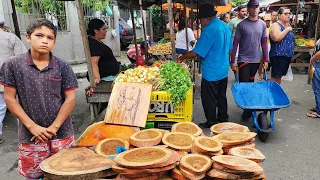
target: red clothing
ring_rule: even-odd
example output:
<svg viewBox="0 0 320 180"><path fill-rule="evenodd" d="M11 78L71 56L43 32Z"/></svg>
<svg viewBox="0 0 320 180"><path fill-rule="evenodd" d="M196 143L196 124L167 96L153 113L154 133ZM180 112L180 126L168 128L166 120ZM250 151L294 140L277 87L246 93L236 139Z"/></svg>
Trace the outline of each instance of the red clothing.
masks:
<svg viewBox="0 0 320 180"><path fill-rule="evenodd" d="M56 153L60 150L64 148L68 148L72 146L74 142L74 138L73 136L69 138L49 140L48 142L35 144L36 143L20 144L19 147L19 153L18 170L20 174L28 178L35 179L37 179L43 177L43 173L39 166L42 161L48 158Z"/></svg>
<svg viewBox="0 0 320 180"><path fill-rule="evenodd" d="M136 60L136 51L135 46L133 46L128 50L127 54L129 57L135 60ZM141 50L140 45L137 45L138 49L138 53L139 51L138 55L143 55Z"/></svg>

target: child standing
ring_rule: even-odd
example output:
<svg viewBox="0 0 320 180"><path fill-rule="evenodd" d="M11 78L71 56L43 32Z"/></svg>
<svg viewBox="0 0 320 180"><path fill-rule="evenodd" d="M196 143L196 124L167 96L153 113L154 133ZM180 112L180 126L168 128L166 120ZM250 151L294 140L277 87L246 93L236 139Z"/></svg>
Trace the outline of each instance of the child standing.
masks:
<svg viewBox="0 0 320 180"><path fill-rule="evenodd" d="M72 121L69 116L76 102L76 96L75 89L78 87L77 80L70 66L64 61L52 55L51 51L55 44L56 38L56 30L53 24L49 21L45 19L36 19L28 25L26 39L30 46L30 50L26 53L10 58L5 62L1 68L0 75L0 83L4 85L4 98L8 108L19 120L18 132L19 138L19 163L18 165L19 173L25 177L34 179L43 177L39 164L44 160L60 150L60 149L70 147L74 141L74 135ZM15 99L17 94L19 102Z"/></svg>

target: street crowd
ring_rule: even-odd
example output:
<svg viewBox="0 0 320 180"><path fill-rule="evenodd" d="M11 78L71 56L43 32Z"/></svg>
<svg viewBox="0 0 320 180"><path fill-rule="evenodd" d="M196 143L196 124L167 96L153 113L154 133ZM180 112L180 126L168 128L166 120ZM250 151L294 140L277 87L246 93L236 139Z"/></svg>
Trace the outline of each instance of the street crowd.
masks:
<svg viewBox="0 0 320 180"><path fill-rule="evenodd" d="M51 53L56 41L57 31L53 23L45 19L34 19L27 28L26 40L30 46L28 51L20 39L12 33L4 30L5 19L0 17L0 122L0 144L2 140L2 123L7 107L19 121L19 158L18 169L20 174L30 179L42 178L43 174L39 167L39 163L57 152L61 149L69 147L74 143L74 135L72 121L69 116L76 103L76 95L75 91L78 87L77 80L70 65ZM199 9L199 16L201 27L201 34L194 47L190 46L186 52L183 48L185 42L178 43L177 48L183 55L178 58L178 62L200 56L202 72L201 93L202 104L207 122L198 124L203 128L208 128L217 123L229 121L226 92L230 67L239 77L239 82L254 82L258 71L260 76L267 70L271 70L271 80L280 84L282 76L286 75L291 59L294 54L294 36L290 22L290 8L282 7L277 11L273 11L262 20L258 15L260 10L258 0L250 0L246 6L238 6L237 13L225 14L219 19L212 4L202 4ZM94 82L99 83L101 78L110 75L116 75L119 71L119 65L113 55L111 49L102 42L106 34L106 26L103 21L96 19L90 22L88 26L88 37L93 68ZM320 117L320 63L316 63L320 56L320 40L316 45L314 56L310 59L316 69L313 81L316 102L316 106L308 116L313 117ZM251 117L251 111L244 110L242 118L247 119ZM182 30L187 26L181 22L178 32ZM190 36L189 41L195 41L194 37Z"/></svg>

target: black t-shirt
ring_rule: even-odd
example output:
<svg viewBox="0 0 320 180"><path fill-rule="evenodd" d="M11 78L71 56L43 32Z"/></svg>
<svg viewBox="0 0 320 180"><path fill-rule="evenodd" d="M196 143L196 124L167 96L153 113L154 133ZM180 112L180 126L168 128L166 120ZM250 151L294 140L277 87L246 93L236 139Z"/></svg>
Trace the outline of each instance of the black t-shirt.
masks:
<svg viewBox="0 0 320 180"><path fill-rule="evenodd" d="M89 43L90 50L91 54L91 57L96 56L100 56L100 58L98 64L100 76L100 78L106 77L111 75L115 75L119 73L120 69L120 65L117 61L113 54L112 50L106 45L105 44L94 39L89 37L88 39Z"/></svg>

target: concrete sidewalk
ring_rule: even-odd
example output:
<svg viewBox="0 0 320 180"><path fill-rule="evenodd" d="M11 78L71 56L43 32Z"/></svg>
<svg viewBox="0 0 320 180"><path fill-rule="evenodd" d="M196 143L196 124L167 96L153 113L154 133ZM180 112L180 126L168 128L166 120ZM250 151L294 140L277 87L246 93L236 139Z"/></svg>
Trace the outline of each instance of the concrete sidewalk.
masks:
<svg viewBox="0 0 320 180"><path fill-rule="evenodd" d="M77 78L81 78L86 77L87 71L87 64L85 63L81 64L77 64L71 65L72 68ZM129 59L125 56L120 56L122 57L116 57L117 61L121 62L121 64L130 64L130 63Z"/></svg>

